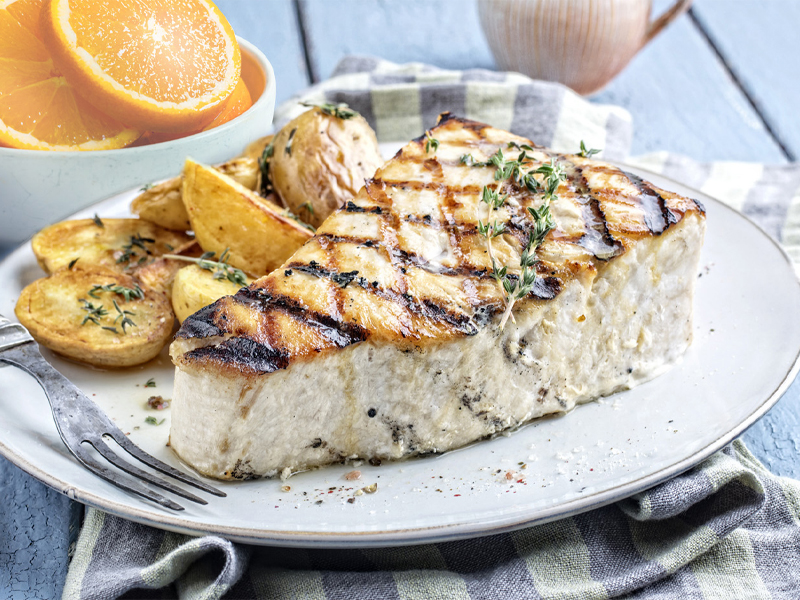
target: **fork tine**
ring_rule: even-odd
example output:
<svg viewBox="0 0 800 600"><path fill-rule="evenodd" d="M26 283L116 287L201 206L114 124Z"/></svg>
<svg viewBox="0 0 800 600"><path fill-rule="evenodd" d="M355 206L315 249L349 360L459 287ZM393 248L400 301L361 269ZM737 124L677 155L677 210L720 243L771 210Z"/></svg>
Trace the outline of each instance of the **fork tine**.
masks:
<svg viewBox="0 0 800 600"><path fill-rule="evenodd" d="M77 449L70 448L72 453L84 467L110 483L122 489L143 497L166 508L176 511L184 511L183 507L173 501L142 485L134 479L122 477L96 462L80 445Z"/></svg>
<svg viewBox="0 0 800 600"><path fill-rule="evenodd" d="M212 494L219 497L226 497L226 493L170 466L157 459L144 451L132 442L122 432L118 430L107 432L121 447L138 460L151 467L182 482Z"/></svg>
<svg viewBox="0 0 800 600"><path fill-rule="evenodd" d="M199 497L176 486L171 483L144 471L122 459L100 438L94 438L85 440L90 444L105 458L116 467L126 472L135 477L167 490L175 494L202 505L206 505L207 501Z"/></svg>

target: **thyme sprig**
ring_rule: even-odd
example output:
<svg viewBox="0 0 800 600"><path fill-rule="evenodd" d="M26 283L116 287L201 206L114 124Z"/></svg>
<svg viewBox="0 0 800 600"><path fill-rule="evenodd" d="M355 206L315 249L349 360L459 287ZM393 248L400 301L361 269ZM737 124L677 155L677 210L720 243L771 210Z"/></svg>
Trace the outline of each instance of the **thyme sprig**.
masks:
<svg viewBox="0 0 800 600"><path fill-rule="evenodd" d="M580 151L577 155L581 157L590 158L596 154L600 153L602 151L599 149L589 149L588 151L583 140L581 140L580 145Z"/></svg>
<svg viewBox="0 0 800 600"><path fill-rule="evenodd" d="M122 251L120 255L117 259L117 264L124 263L128 263L134 258L139 257L138 263L144 262L147 255L151 255L152 253L146 246L147 243L153 244L157 240L150 238L146 238L137 233L130 237L130 242L122 247ZM140 256L136 249L139 248L144 254Z"/></svg>
<svg viewBox="0 0 800 600"><path fill-rule="evenodd" d="M137 314L132 311L121 309L117 303L116 299L112 299L112 302L116 311L118 314L113 323L116 325L119 320L123 333L127 333L126 326L137 327L136 323L129 317Z"/></svg>
<svg viewBox="0 0 800 600"><path fill-rule="evenodd" d="M498 264L493 252L491 240L505 232L505 225L496 220L478 221L478 232L486 238L488 254L492 265L492 276L500 285L503 293L505 308L499 325L502 331L508 319L514 320L512 311L515 303L530 294L536 282L536 267L539 261L536 257L536 252L544 241L548 233L555 228L555 222L550 211L551 202L557 198L556 192L561 182L566 181L566 175L563 165L554 158L548 163L542 163L535 169L525 170L525 166L534 159L526 153L534 149L530 146L509 142L507 149L519 149L521 154L515 159L507 159L500 148L486 163L476 162L472 156L468 154L461 157L461 163L470 166L496 166L494 177L496 181L511 180L518 184L524 185L530 192L543 194L543 202L538 208L528 207L528 212L533 219L534 225L520 255L520 274L516 276L508 273L508 266ZM499 209L506 201L508 194L502 195L496 190L484 185L481 201L489 207L489 211ZM535 177L541 175L541 181Z"/></svg>
<svg viewBox="0 0 800 600"><path fill-rule="evenodd" d="M144 293L137 283L135 288L129 288L121 285L115 284L97 285L96 283L88 293L88 295L99 300L98 292L110 292L122 296L127 303L132 299L144 299Z"/></svg>
<svg viewBox="0 0 800 600"><path fill-rule="evenodd" d="M439 147L439 143L438 139L431 137L430 131L426 131L425 134L426 141L425 148L426 153L430 153L432 149L435 153Z"/></svg>
<svg viewBox="0 0 800 600"><path fill-rule="evenodd" d="M290 132L286 143L284 149L285 154L291 156L292 147L294 135L295 135L297 131L297 127L294 127Z"/></svg>
<svg viewBox="0 0 800 600"><path fill-rule="evenodd" d="M103 222L97 214L96 212L93 217L93 221L95 225L101 228L104 228L105 226Z"/></svg>
<svg viewBox="0 0 800 600"><path fill-rule="evenodd" d="M260 191L261 195L265 197L275 190L271 181L270 172L270 161L274 154L274 142L272 141L268 144L267 144L258 159L259 171L259 180L256 188Z"/></svg>
<svg viewBox="0 0 800 600"><path fill-rule="evenodd" d="M339 119L347 120L361 115L356 111L352 109L345 103L321 103L301 102L301 106L320 108L324 113Z"/></svg>
<svg viewBox="0 0 800 600"><path fill-rule="evenodd" d="M84 299L79 300L82 304L81 309L87 311L87 315L83 319L81 323L82 326L88 322L92 322L96 325L100 325L100 319L108 314L108 312L102 304L96 306L91 302Z"/></svg>
<svg viewBox="0 0 800 600"><path fill-rule="evenodd" d="M229 255L229 250L227 247L221 254L218 261L212 260L215 256L215 252L205 252L199 258L170 254L163 255L163 258L192 262L201 268L212 272L215 279L222 280L227 280L241 287L247 287L247 277L243 271L228 264L227 259Z"/></svg>

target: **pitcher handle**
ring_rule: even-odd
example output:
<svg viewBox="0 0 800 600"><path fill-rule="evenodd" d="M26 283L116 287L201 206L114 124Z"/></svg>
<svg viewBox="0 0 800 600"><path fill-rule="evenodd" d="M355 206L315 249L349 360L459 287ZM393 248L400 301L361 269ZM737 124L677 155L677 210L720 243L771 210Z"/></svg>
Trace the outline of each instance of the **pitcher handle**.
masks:
<svg viewBox="0 0 800 600"><path fill-rule="evenodd" d="M646 45L654 38L668 25L674 20L688 10L692 4L692 0L678 0L674 5L667 10L660 16L649 24L642 46Z"/></svg>

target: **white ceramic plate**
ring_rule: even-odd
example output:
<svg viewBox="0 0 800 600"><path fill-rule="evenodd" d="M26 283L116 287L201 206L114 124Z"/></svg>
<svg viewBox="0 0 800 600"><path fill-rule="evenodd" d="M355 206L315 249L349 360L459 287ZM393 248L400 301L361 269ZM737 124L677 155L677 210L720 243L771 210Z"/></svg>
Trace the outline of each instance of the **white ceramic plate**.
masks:
<svg viewBox="0 0 800 600"><path fill-rule="evenodd" d="M342 478L353 466L335 466L294 476L284 484L277 479L219 484L229 497L209 499L207 507L180 500L187 510L174 513L131 496L87 472L70 456L57 435L44 394L30 377L11 367L0 369L0 453L38 479L79 501L140 522L180 532L213 532L248 543L321 547L376 546L431 542L495 533L583 512L637 493L691 467L738 436L776 402L797 374L800 343L800 288L786 254L763 231L735 211L710 198L657 175L630 168L657 185L701 200L707 208L708 230L697 287L694 342L683 361L666 374L634 390L579 407L570 415L539 420L508 436L485 441L439 456L361 468L362 481L352 483ZM150 394L171 397L172 367L166 352L146 366L108 373L71 363L44 351L47 358L110 414L135 443L166 462L180 465L168 448L169 410L157 413L144 408ZM42 275L27 244L0 263L0 312L10 318L21 287ZM134 192L99 204L82 215L123 216ZM355 488L377 482L378 492L349 501ZM167 419L160 427L144 423L148 414ZM157 388L142 387L152 376ZM510 469L521 474L508 481Z"/></svg>

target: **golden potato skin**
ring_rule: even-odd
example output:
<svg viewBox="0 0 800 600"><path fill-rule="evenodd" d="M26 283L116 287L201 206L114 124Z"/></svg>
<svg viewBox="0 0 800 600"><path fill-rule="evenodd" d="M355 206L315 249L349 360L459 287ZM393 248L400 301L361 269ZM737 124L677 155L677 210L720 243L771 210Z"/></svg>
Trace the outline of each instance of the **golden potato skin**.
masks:
<svg viewBox="0 0 800 600"><path fill-rule="evenodd" d="M188 159L185 166L182 196L195 234L203 250L213 252L219 257L227 247L229 264L255 276L262 276L278 267L314 234L287 215L286 211L270 200L261 197L229 177L212 168Z"/></svg>
<svg viewBox="0 0 800 600"><path fill-rule="evenodd" d="M116 270L124 270L145 264L164 254L193 240L186 234L168 230L143 219L104 219L97 221L90 219L61 221L45 228L32 238L32 248L39 264L47 274L67 266L74 260L82 266L99 265ZM134 237L138 238L145 249L131 243ZM130 245L130 251L127 259L125 247Z"/></svg>
<svg viewBox="0 0 800 600"><path fill-rule="evenodd" d="M188 317L202 308L211 304L221 297L235 294L241 287L227 279L216 279L212 271L203 269L196 265L190 265L180 269L175 276L172 289L172 305L176 316L181 323ZM253 279L247 278L247 284L251 283Z"/></svg>
<svg viewBox="0 0 800 600"><path fill-rule="evenodd" d="M288 208L304 221L318 227L327 216L354 196L383 163L375 134L365 119L361 115L345 120L329 115L318 108L312 108L287 124L275 137L273 154L270 164L271 180L275 190Z"/></svg>
<svg viewBox="0 0 800 600"><path fill-rule="evenodd" d="M182 175L156 185L146 190L132 201L131 212L146 220L159 225L167 229L178 231L187 231L192 228L181 196L183 179ZM247 188L254 190L258 184L259 174L258 157L244 156L223 163L215 167L220 172L231 177Z"/></svg>
<svg viewBox="0 0 800 600"><path fill-rule="evenodd" d="M144 298L126 301L122 295L109 291L96 291L97 299L87 294L96 285L115 284L135 289L137 283L131 276L99 266L76 267L64 268L49 277L37 280L23 289L15 308L15 314L37 342L64 356L99 367L126 367L141 364L155 357L171 337L174 319L169 301L161 294L143 287ZM89 321L82 324L88 312L82 308L84 299L96 307L101 305L108 313L98 317L98 324ZM120 309L131 311L135 326L127 325L123 334L112 299L116 301ZM103 328L104 326L117 328L118 334Z"/></svg>

